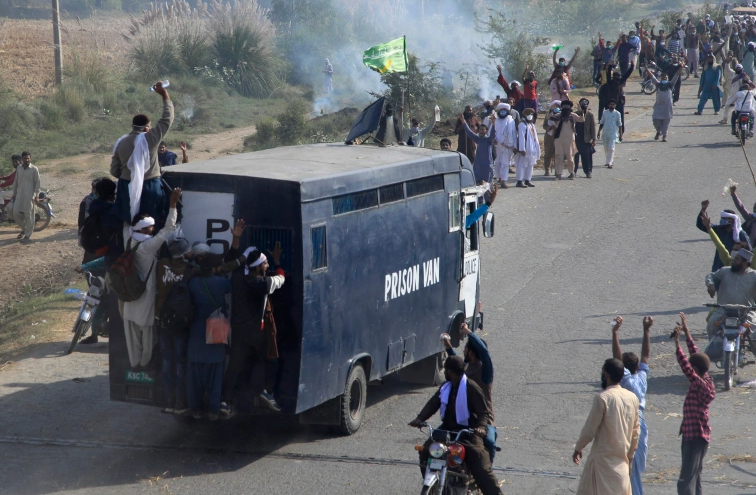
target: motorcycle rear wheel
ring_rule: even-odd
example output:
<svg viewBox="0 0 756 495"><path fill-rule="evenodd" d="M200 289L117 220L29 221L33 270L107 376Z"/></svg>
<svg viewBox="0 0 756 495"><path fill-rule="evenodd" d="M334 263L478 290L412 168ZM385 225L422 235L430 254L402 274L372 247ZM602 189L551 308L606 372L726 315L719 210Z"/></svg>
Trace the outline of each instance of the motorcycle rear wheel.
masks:
<svg viewBox="0 0 756 495"><path fill-rule="evenodd" d="M34 232L38 232L46 229L49 225L51 218L47 211L43 208L39 207L35 207L34 229L33 230Z"/></svg>
<svg viewBox="0 0 756 495"><path fill-rule="evenodd" d="M66 354L71 354L74 350L76 346L81 338L86 332L90 325L91 321L85 321L80 318L78 318L74 328L74 335Z"/></svg>
<svg viewBox="0 0 756 495"><path fill-rule="evenodd" d="M680 80L683 81L687 79L690 75L690 71L688 67L686 66L684 66L682 71L680 75Z"/></svg>
<svg viewBox="0 0 756 495"><path fill-rule="evenodd" d="M440 488L438 482L437 482L430 486L423 486L422 490L421 491L421 495L440 495Z"/></svg>
<svg viewBox="0 0 756 495"><path fill-rule="evenodd" d="M642 89L642 93L650 95L655 93L657 88L656 87L652 80L647 80L643 85Z"/></svg>
<svg viewBox="0 0 756 495"><path fill-rule="evenodd" d="M735 353L732 351L725 351L724 354L723 364L724 372L724 390L727 391L731 390L732 386L734 383L734 374L737 364L734 362L735 358Z"/></svg>
<svg viewBox="0 0 756 495"><path fill-rule="evenodd" d="M746 130L741 128L740 130L739 137L741 145L745 145L745 144L747 137L747 132Z"/></svg>

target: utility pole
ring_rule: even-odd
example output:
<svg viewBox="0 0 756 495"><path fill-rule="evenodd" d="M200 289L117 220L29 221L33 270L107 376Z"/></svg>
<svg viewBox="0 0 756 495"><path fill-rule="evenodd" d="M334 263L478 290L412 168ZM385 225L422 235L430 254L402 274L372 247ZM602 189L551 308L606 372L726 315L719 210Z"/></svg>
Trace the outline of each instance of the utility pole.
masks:
<svg viewBox="0 0 756 495"><path fill-rule="evenodd" d="M55 79L56 85L62 85L62 50L60 28L59 0L52 0L52 12L53 30L54 48L55 70Z"/></svg>

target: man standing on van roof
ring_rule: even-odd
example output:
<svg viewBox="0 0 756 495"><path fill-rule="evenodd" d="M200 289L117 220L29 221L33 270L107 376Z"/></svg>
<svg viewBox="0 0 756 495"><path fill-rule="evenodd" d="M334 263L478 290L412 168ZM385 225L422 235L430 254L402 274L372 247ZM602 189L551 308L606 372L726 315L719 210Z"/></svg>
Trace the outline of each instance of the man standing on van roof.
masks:
<svg viewBox="0 0 756 495"><path fill-rule="evenodd" d="M110 170L111 175L118 178L115 213L122 221L130 223L141 212L155 219L159 229L167 216L165 194L161 182L158 158L158 147L172 124L174 117L174 108L169 96L159 81L153 87L154 91L163 97L163 110L161 118L154 127L151 127L150 118L143 114L136 115L132 121L132 131L120 138L114 147Z"/></svg>

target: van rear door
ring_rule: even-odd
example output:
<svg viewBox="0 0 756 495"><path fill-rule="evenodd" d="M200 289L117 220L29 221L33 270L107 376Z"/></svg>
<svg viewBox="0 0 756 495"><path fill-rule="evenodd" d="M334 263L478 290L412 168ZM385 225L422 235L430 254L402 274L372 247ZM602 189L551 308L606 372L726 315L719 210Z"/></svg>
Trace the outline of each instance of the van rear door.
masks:
<svg viewBox="0 0 756 495"><path fill-rule="evenodd" d="M181 224L183 235L191 242L201 241L207 243L215 254L225 254L230 247L234 222L234 215L235 193L213 192L183 191L182 208L183 220Z"/></svg>
<svg viewBox="0 0 756 495"><path fill-rule="evenodd" d="M465 230L464 248L459 299L460 302L464 301L465 305L465 317L470 318L474 316L477 297L479 262L479 231L478 226L479 222L476 222ZM474 212L477 207L477 194L464 194L464 208L465 218Z"/></svg>

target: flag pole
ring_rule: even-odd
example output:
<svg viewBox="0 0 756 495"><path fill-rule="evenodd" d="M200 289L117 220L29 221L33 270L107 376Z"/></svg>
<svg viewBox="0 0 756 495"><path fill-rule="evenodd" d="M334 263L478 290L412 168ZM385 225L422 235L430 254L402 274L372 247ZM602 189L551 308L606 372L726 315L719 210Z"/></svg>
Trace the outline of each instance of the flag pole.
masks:
<svg viewBox="0 0 756 495"><path fill-rule="evenodd" d="M406 66L407 68L407 95L408 109L410 126L411 128L412 116L411 96L410 89L410 70L409 59L407 55L406 46L406 36L404 36L404 44L405 44L404 48L405 56L407 60Z"/></svg>

